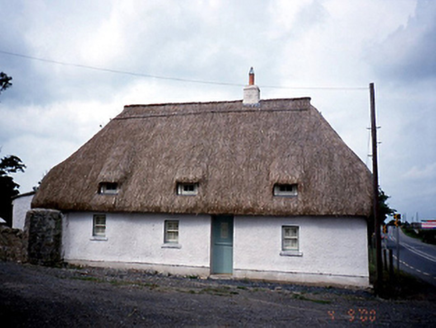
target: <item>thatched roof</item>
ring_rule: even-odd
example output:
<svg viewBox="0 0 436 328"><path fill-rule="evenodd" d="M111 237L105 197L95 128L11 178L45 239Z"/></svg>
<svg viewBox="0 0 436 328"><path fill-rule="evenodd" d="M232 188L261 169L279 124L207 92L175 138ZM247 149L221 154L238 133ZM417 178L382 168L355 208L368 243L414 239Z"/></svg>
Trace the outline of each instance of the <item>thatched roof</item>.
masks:
<svg viewBox="0 0 436 328"><path fill-rule="evenodd" d="M242 101L125 106L123 111L89 141L66 160L52 169L43 180L31 206L78 211L235 214L266 215L349 215L366 216L370 215L372 197L371 174L365 165L345 144L334 130L310 103L310 98L264 100L256 107L243 106ZM298 184L298 197L279 197L272 195L276 183L287 184ZM199 183L198 196L181 196L176 193L177 182ZM104 195L97 193L101 182L116 182L120 188L116 195Z"/></svg>

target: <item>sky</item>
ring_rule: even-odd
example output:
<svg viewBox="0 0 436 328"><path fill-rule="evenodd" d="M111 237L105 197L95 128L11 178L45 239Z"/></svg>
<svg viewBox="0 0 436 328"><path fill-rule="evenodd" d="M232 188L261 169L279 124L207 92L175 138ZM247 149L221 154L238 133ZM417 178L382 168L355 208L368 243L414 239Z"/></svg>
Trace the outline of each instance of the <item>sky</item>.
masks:
<svg viewBox="0 0 436 328"><path fill-rule="evenodd" d="M22 193L31 191L49 170L72 154L129 104L240 100L250 67L254 67L262 99L308 97L351 149L371 168L369 83L374 83L377 116L378 150L380 186L389 197L388 204L409 221L436 219L436 0L269 0L245 1L223 0L148 0L95 0L58 1L38 0L18 1L0 0L0 70L12 77L13 86L0 94L0 158L9 155L19 156L27 167L26 172L13 175Z"/></svg>

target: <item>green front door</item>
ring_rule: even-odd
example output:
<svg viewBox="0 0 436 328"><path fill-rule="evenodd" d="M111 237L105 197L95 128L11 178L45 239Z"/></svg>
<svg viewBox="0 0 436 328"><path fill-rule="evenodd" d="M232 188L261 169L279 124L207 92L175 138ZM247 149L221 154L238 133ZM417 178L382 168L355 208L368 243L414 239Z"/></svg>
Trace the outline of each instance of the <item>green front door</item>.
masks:
<svg viewBox="0 0 436 328"><path fill-rule="evenodd" d="M212 265L211 273L216 274L233 274L233 216L225 215L218 216L212 216Z"/></svg>

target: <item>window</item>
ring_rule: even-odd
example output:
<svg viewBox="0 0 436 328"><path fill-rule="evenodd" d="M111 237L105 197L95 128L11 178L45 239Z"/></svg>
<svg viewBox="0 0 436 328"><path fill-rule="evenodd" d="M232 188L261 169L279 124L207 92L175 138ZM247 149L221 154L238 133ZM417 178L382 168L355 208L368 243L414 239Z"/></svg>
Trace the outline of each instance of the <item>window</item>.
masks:
<svg viewBox="0 0 436 328"><path fill-rule="evenodd" d="M299 227L297 226L283 226L282 229L282 251L299 251Z"/></svg>
<svg viewBox="0 0 436 328"><path fill-rule="evenodd" d="M177 194L180 195L194 196L198 194L198 183L178 183L177 186Z"/></svg>
<svg viewBox="0 0 436 328"><path fill-rule="evenodd" d="M165 221L164 244L178 244L179 240L179 221Z"/></svg>
<svg viewBox="0 0 436 328"><path fill-rule="evenodd" d="M93 237L105 237L106 235L106 216L101 214L97 214L99 215L94 215L93 220Z"/></svg>
<svg viewBox="0 0 436 328"><path fill-rule="evenodd" d="M297 184L276 184L274 185L273 194L275 196L279 196L286 197L297 196L298 186Z"/></svg>
<svg viewBox="0 0 436 328"><path fill-rule="evenodd" d="M118 192L118 184L113 182L104 182L99 184L99 194L117 194Z"/></svg>

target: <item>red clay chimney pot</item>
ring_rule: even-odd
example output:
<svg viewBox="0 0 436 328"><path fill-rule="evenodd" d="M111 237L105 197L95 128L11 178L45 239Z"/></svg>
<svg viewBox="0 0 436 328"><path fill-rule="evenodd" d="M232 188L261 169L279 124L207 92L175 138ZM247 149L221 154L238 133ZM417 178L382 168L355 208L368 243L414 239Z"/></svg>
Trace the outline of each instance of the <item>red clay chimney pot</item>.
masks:
<svg viewBox="0 0 436 328"><path fill-rule="evenodd" d="M253 67L251 67L249 73L249 85L254 85L255 81L255 76Z"/></svg>

